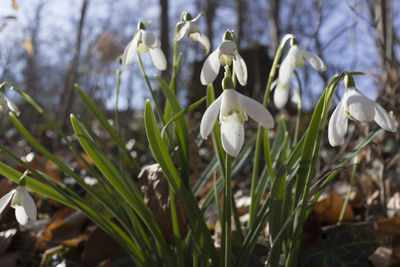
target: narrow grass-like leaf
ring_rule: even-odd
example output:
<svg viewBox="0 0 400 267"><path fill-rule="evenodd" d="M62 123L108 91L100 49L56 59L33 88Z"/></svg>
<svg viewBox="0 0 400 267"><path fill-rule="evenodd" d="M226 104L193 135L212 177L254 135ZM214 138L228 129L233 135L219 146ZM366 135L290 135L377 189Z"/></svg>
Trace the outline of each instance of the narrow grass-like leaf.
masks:
<svg viewBox="0 0 400 267"><path fill-rule="evenodd" d="M88 96L80 87L80 86L76 84L75 86L77 90L78 93L85 104L92 113L99 121L101 124L111 136L130 163L135 170L137 174L140 172L140 167L136 160L131 157L130 154L125 145L118 134L110 124L103 114Z"/></svg>
<svg viewBox="0 0 400 267"><path fill-rule="evenodd" d="M184 210L192 229L193 235L199 248L204 256L208 255L212 260L214 264L217 264L217 254L210 234L204 221L203 216L198 206L197 202L189 188L187 188L183 185L178 173L165 147L159 131L150 101L147 99L145 107L145 125L147 137L153 154L163 171L166 178L171 186L171 190L174 190Z"/></svg>
<svg viewBox="0 0 400 267"><path fill-rule="evenodd" d="M114 187L136 212L146 225L159 246L164 257L168 264L169 265L175 262L164 238L160 228L157 223L152 213L144 202L141 194L137 187L130 186L126 180L125 177L121 176L117 169L101 151L97 147L90 137L82 127L77 119L71 114L71 120L73 128L78 138L78 139L85 151L104 176L105 176Z"/></svg>
<svg viewBox="0 0 400 267"><path fill-rule="evenodd" d="M199 100L177 113L169 119L170 120L166 123L161 132L162 137L164 138L165 131L166 131L171 124L175 122L179 119L181 118L189 112L190 112L195 109L202 103L206 100L206 97L204 97Z"/></svg>
<svg viewBox="0 0 400 267"><path fill-rule="evenodd" d="M178 138L178 142L180 150L180 159L181 163L180 164L181 170L185 185L188 185L189 169L189 138L188 127L186 121L184 117L180 117L175 123L175 131ZM177 98L175 94L164 80L160 76L155 76L158 81L167 99L172 111L172 115L175 115L182 111L182 109Z"/></svg>

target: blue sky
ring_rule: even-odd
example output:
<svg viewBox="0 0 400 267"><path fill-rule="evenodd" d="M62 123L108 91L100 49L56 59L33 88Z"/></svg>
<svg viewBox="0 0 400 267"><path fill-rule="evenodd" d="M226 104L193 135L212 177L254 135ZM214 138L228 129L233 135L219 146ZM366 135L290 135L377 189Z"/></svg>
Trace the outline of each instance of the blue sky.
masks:
<svg viewBox="0 0 400 267"><path fill-rule="evenodd" d="M341 69L362 71L370 75L361 76L356 78L357 87L370 98L374 98L376 94L376 85L373 77L379 70L379 57L369 31L364 22L357 17L348 5L356 6L361 14L368 15L358 1L339 0L335 2L335 7L325 14L325 19L320 31L320 40L324 49L323 54L327 61ZM75 23L78 22L81 0L67 0L61 1L49 0L45 7L40 38L44 43L42 48L45 58L50 62L63 61L67 62L71 55L58 52L67 44L61 41L64 37L74 38ZM137 1L120 0L115 2L112 12L119 16L126 16L127 20L132 22L127 25L117 25L116 20L110 20L110 27L121 30L126 36L133 35L138 20L149 20L153 21L147 28L154 33L158 32L158 18L159 14L158 1L154 0L144 1ZM10 23L0 34L0 45L10 46L12 39L20 40L21 47L24 37L24 30L29 26L27 17L33 17L33 11L30 5L36 1L17 0L20 6L19 10L12 10L11 1L3 0L3 5L0 11L0 16L16 15L18 19ZM133 75L135 83L133 105L138 108L143 107L144 99L149 96L144 84L137 61L123 73L123 86L121 94L124 96L129 87L126 83L131 82L129 75ZM214 24L215 31L214 47L218 45L222 34L227 28L234 29L235 23L232 7L223 6L217 9L217 20ZM172 40L172 31L175 24L179 19L182 11L189 11L195 16L198 12L194 1L170 1L170 36ZM111 1L103 0L91 0L89 6L87 17L87 21L101 21L108 16ZM305 71L310 71L310 82L304 86L316 97L322 92L324 85L318 75L311 68L307 67L299 70L301 74ZM259 42L268 45L268 33L262 16L258 15L260 23L260 34L250 38L246 43ZM201 51L196 51L190 40L185 40L179 50L188 49L185 55L191 59L203 57ZM315 45L313 39L299 39L300 45L313 51ZM149 76L158 72L151 66L148 57L144 55L144 60ZM288 1L282 1L282 11L280 15L283 24L289 15L285 5ZM113 96L106 97L109 108L114 104ZM393 1L393 14L397 14L399 4ZM121 109L128 103L122 96L121 103ZM101 30L101 28L96 29L92 24L90 29L91 33ZM399 26L399 16L394 16L395 25ZM205 29L204 19L200 19L200 28ZM313 27L315 22L310 20L309 25ZM16 70L20 70L22 66L16 66ZM331 39L334 36L339 36L335 40ZM267 8L264 4L259 8ZM183 75L183 77L190 77L190 75ZM344 29L343 33L339 34Z"/></svg>

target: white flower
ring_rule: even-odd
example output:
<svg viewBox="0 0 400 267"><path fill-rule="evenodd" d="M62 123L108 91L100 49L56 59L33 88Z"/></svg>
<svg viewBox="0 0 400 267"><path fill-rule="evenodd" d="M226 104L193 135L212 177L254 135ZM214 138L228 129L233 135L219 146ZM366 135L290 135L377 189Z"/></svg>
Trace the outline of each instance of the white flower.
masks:
<svg viewBox="0 0 400 267"><path fill-rule="evenodd" d="M27 223L28 219L32 220L36 220L37 213L36 206L34 201L27 191L25 187L21 186L16 187L18 188L12 190L0 199L0 213L2 212L10 201L11 199L11 205L15 210L16 218L19 224L24 225Z"/></svg>
<svg viewBox="0 0 400 267"><path fill-rule="evenodd" d="M210 54L204 63L201 72L201 77L200 77L202 85L207 85L213 82L217 76L219 72L221 66L229 66L233 63L233 69L240 84L244 86L247 82L247 68L245 63L243 59L239 54L235 42L228 40L223 40L219 46L215 51Z"/></svg>
<svg viewBox="0 0 400 267"><path fill-rule="evenodd" d="M284 107L287 102L288 97L289 85L292 75L294 68L303 66L306 60L308 60L313 68L318 71L326 71L326 66L322 60L316 55L310 52L299 47L299 46L295 44L291 46L291 47L285 59L283 60L279 69L278 83L275 91L274 98L274 102L277 108L280 109Z"/></svg>
<svg viewBox="0 0 400 267"><path fill-rule="evenodd" d="M193 19L191 19L191 16L187 13L186 12L183 16L185 20L184 24L180 29L175 38L176 41L180 41L184 36L186 36L198 42L203 45L203 46L206 50L206 54L208 54L210 50L210 42L208 38L208 37L201 33L198 26L197 21L202 15L203 14L200 14Z"/></svg>
<svg viewBox="0 0 400 267"><path fill-rule="evenodd" d="M126 48L123 54L122 61L122 65L126 66L130 64L134 61L137 52L142 53L149 51L151 59L154 65L158 70L162 71L167 68L167 64L165 56L161 49L161 43L158 37L153 34L142 29L138 29L138 30L131 41Z"/></svg>
<svg viewBox="0 0 400 267"><path fill-rule="evenodd" d="M221 136L223 149L231 156L236 157L239 153L244 142L244 129L243 125L246 120L248 115L265 128L272 128L274 124L273 118L267 109L263 105L252 99L237 92L233 89L226 89L207 109L202 118L200 125L200 133L203 139L206 139L211 132L215 124L218 114L221 127Z"/></svg>
<svg viewBox="0 0 400 267"><path fill-rule="evenodd" d="M0 93L0 111L2 111L6 108L4 107L7 106L7 108L18 116L20 115L20 112L17 106L10 100L6 97L4 93Z"/></svg>
<svg viewBox="0 0 400 267"><path fill-rule="evenodd" d="M388 131L395 132L397 128L396 124L382 106L366 97L359 91L355 88L351 87L345 90L343 97L333 112L328 125L328 136L329 142L332 146L336 146L340 144L346 134L348 123L348 119L356 120L362 122L369 122L373 120L382 128Z"/></svg>
<svg viewBox="0 0 400 267"><path fill-rule="evenodd" d="M275 105L278 109L282 109L286 104L288 99L289 91L289 84L285 84L283 85L278 83L278 84L274 92L274 96L273 100Z"/></svg>

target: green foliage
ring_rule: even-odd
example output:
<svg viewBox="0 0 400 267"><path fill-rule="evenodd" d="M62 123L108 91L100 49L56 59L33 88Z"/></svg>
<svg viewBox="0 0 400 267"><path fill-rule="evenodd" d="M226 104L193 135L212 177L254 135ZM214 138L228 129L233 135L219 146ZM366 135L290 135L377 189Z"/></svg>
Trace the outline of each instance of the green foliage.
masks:
<svg viewBox="0 0 400 267"><path fill-rule="evenodd" d="M111 138L117 154L81 120L71 113L70 120L80 146L72 143L46 112L26 93L6 83L1 84L2 90L7 86L19 93L44 119L51 129L55 130L68 146L71 152L83 162L90 173L99 183L96 187L88 186L82 178L34 137L12 112L9 116L14 126L36 151L50 160L66 175L73 178L88 195L81 197L70 188L24 162L5 146L0 145L0 151L31 172L26 178L26 187L38 193L81 211L117 241L137 266L249 266L255 262L254 255L267 256L267 266L277 266L282 254L286 256L286 266L298 266L299 258L302 265L327 264L331 266L361 266L354 263L366 264L365 260L380 243L372 236L363 230L346 227L335 228L328 233L328 240L319 240L319 245L309 250L300 258L300 242L305 222L315 202L339 171L383 130L375 129L351 151L323 178L315 176L315 167L332 100L339 82L349 75L363 74L356 72L344 72L333 77L323 92L311 116L310 122L304 134L299 132L300 116L297 121L294 136L285 118L280 119L270 144L270 132L259 125L255 140L248 141L236 158L232 158L225 152L221 139L220 123L214 123L212 134L214 154L192 188L189 182L191 168L191 137L186 115L194 110L206 100L208 107L215 101L214 85L209 84L203 98L183 108L177 97L177 82L182 54L178 55L178 46L175 40L174 47L173 73L169 84L159 76L155 77L166 99L165 105L161 106L138 54L139 63L155 106L154 112L151 100L146 101L144 111L144 122L146 137L154 159L158 164L168 185L171 216L165 219L171 220L173 231L173 241L168 241L162 230L162 222L157 220L153 210L147 205L136 179L142 169L139 162L131 156L120 133L117 98L115 110L116 125L111 125L106 117L78 84L76 90L86 107ZM246 165L252 167L250 195L251 199L248 225L242 226L233 196L231 180ZM204 218L204 214L214 202L217 206L219 222L221 226L221 247L217 248ZM283 50L287 42L295 37L287 34L278 48L266 87L263 104L267 106L272 85ZM0 174L17 183L23 174L0 161ZM269 224L269 247L262 250L257 242L267 223ZM214 180L213 188L206 193L200 206L197 197L211 176ZM94 167L81 155L80 148L84 150ZM119 92L121 70L118 71L117 96ZM233 224L236 228L235 235L231 232ZM180 207L184 214L184 220L180 215ZM297 75L299 89L302 83ZM226 65L226 72L230 73L230 67ZM302 107L300 102L298 109L300 115ZM262 199L267 191L269 197ZM253 161L249 160L253 153Z"/></svg>

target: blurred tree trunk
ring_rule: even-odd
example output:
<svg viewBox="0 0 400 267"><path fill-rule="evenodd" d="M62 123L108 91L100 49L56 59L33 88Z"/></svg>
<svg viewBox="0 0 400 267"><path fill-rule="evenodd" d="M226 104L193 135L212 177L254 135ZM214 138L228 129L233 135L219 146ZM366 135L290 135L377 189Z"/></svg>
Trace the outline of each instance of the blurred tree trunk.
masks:
<svg viewBox="0 0 400 267"><path fill-rule="evenodd" d="M374 9L375 13L374 19L376 22L376 29L378 34L378 38L376 42L380 55L382 67L382 76L381 78L385 88L385 92L389 97L394 95L395 85L399 80L398 72L397 70L399 61L398 63L394 55L394 45L393 41L395 36L394 36L392 15L391 4L391 0L375 0L375 5Z"/></svg>
<svg viewBox="0 0 400 267"><path fill-rule="evenodd" d="M382 85L384 90L378 90L377 97L386 108L393 110L395 114L399 114L400 110L398 103L398 100L400 96L400 90L396 90L400 87L399 71L400 63L396 58L394 50L395 40L398 40L395 32L393 29L393 21L391 5L391 0L376 0L373 2L368 2L371 16L373 19L370 24L374 26L377 33L377 37L375 40L380 57L381 63L381 71L379 81Z"/></svg>
<svg viewBox="0 0 400 267"><path fill-rule="evenodd" d="M279 44L280 28L279 18L280 2L279 0L267 0L268 2L267 19L268 17L268 26L270 41L269 54L270 58L273 58Z"/></svg>
<svg viewBox="0 0 400 267"><path fill-rule="evenodd" d="M162 51L163 51L168 63L170 62L170 53L169 32L169 20L168 11L169 1L167 0L159 0L160 8L160 33L161 47ZM168 70L163 73L169 74L169 70ZM169 69L169 63L168 65L167 63L168 67Z"/></svg>
<svg viewBox="0 0 400 267"><path fill-rule="evenodd" d="M169 16L168 14L169 0L159 0L160 10L160 21L159 25L160 29L160 34L161 48L164 53L165 56L167 61L167 68L165 71L161 72L161 77L169 84L169 80L171 69L169 62L170 62L170 54L169 31ZM162 92L162 90L158 90L156 91L158 100L161 105L164 105L165 102L165 98Z"/></svg>
<svg viewBox="0 0 400 267"><path fill-rule="evenodd" d="M206 22L206 34L208 37L210 41L210 48L212 52L213 50L213 37L214 39L213 32L213 22L215 18L216 8L217 10L218 5L218 1L216 0L206 0L204 5L200 4L200 0L198 3L199 9L204 11L205 18Z"/></svg>
<svg viewBox="0 0 400 267"><path fill-rule="evenodd" d="M32 52L28 55L26 63L26 67L24 71L25 73L25 87L27 91L31 97L37 100L38 98L37 96L39 88L38 83L39 80L38 75L37 64L38 40L37 40L41 24L41 16L43 8L45 4L43 1L40 1L36 8L34 17L32 21L31 26L29 30L29 37L31 41L32 47Z"/></svg>
<svg viewBox="0 0 400 267"><path fill-rule="evenodd" d="M237 43L238 47L240 47L240 43L241 41L244 37L243 33L244 21L245 17L247 13L245 7L246 9L246 6L244 2L244 0L236 0L236 16L237 18L236 31L235 35L236 33Z"/></svg>
<svg viewBox="0 0 400 267"><path fill-rule="evenodd" d="M62 94L60 98L58 114L57 115L57 119L60 125L60 127L65 128L67 124L69 114L70 114L73 106L74 100L74 83L78 82L79 78L79 73L78 69L79 65L79 57L81 48L82 36L82 32L89 0L83 0L80 15L80 19L77 28L76 35L76 39L74 47L73 56L71 61L69 64L66 75L64 81L64 85Z"/></svg>

